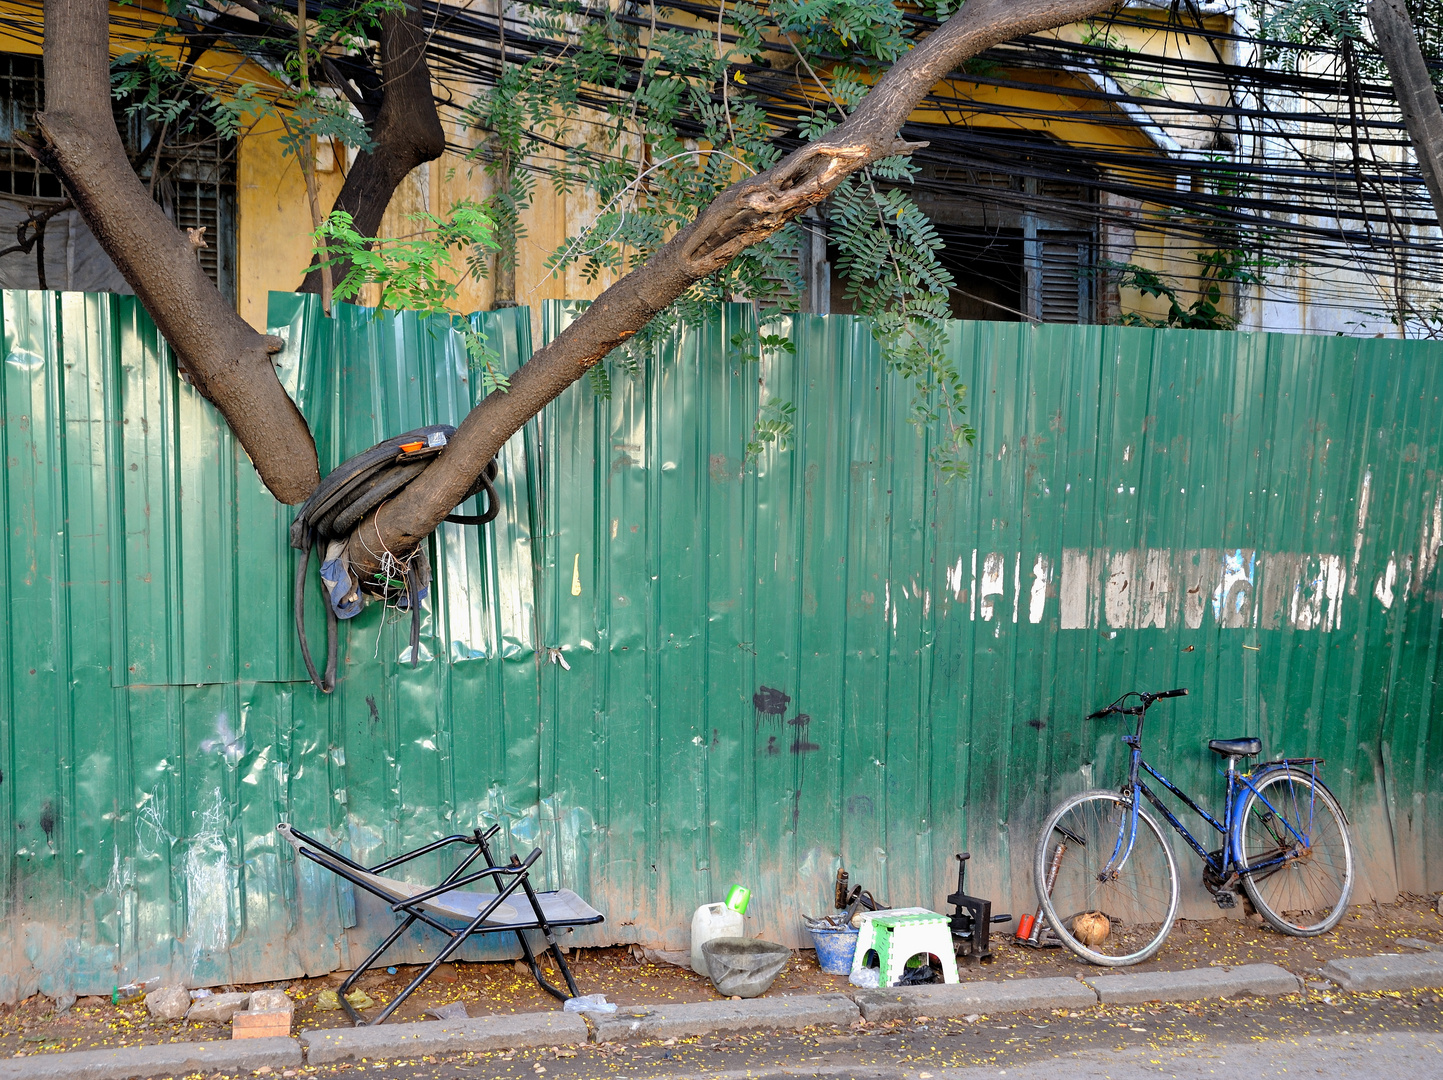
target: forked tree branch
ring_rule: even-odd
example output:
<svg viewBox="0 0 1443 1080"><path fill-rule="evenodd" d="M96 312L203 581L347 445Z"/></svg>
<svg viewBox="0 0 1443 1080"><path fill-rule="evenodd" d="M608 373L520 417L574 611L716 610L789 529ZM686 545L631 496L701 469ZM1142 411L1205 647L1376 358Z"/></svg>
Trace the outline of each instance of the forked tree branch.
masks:
<svg viewBox="0 0 1443 1080"><path fill-rule="evenodd" d="M530 418L697 282L718 271L743 250L775 233L800 214L824 200L847 176L877 160L917 148L898 139L898 131L927 94L965 60L1000 42L1083 19L1113 6L1116 0L966 0L962 8L891 67L840 126L796 151L768 171L733 184L639 268L612 285L548 345L538 351L512 376L508 392L490 394L471 410L445 450L421 476L359 526L349 545L351 564L366 576L378 570L372 550L408 555L464 497L485 465Z"/></svg>
<svg viewBox="0 0 1443 1080"><path fill-rule="evenodd" d="M377 235L383 216L397 187L414 168L440 157L446 148L445 135L436 107L430 72L425 57L427 35L415 5L408 4L404 9L382 15L379 39L382 101L369 133L375 146L357 156L333 208L351 214L355 230L367 238ZM303 292L320 292L320 274L313 263L299 289ZM335 282L343 281L350 264L338 263L332 270Z"/></svg>
<svg viewBox="0 0 1443 1080"><path fill-rule="evenodd" d="M205 274L190 243L148 195L127 158L112 114L108 0L46 0L44 7L45 108L35 117L39 135L27 138L26 149L62 180L70 197L102 247L144 305L197 389L219 409L270 491L283 503L301 502L319 482L315 445L307 424L277 378L271 356L278 343L257 332L240 317Z"/></svg>

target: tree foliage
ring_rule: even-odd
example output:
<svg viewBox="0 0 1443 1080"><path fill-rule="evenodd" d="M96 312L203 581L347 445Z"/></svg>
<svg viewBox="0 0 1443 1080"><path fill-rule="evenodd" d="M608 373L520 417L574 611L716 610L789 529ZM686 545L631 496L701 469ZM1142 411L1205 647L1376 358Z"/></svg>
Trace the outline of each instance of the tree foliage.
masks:
<svg viewBox="0 0 1443 1080"><path fill-rule="evenodd" d="M736 179L771 168L789 148L827 133L860 101L877 77L909 47L902 9L890 0L786 0L763 7L744 0L679 29L687 13L653 5L602 9L567 1L514 5L514 18L555 46L506 69L496 87L475 102L469 116L490 137L479 155L489 173L509 172L489 206L499 229L517 229L538 184L549 182L557 193L587 193L599 212L548 256L547 265L554 273L573 268L588 283L622 276L641 265ZM952 277L937 259L942 242L907 190L915 171L906 157L882 160L847 180L832 198L830 235L852 310L871 317L886 359L913 387L913 418L922 425L940 421L944 434L932 457L944 475L962 475L973 429L964 422L966 389L946 359L944 326ZM592 389L605 396L614 378L637 372L676 324L714 301L751 300L766 310L795 311L802 288L796 258L806 224L793 223L697 285L589 374ZM807 85L812 106L789 130L779 128L748 80L780 68ZM780 401L761 414L747 453L754 459L762 446L786 446L790 410ZM945 0L930 9L948 14Z"/></svg>

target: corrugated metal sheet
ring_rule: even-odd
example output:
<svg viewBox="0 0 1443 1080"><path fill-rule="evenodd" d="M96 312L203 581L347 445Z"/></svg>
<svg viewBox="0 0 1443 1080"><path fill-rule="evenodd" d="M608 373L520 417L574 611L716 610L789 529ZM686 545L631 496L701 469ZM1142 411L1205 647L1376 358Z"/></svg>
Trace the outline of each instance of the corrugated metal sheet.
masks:
<svg viewBox="0 0 1443 1080"><path fill-rule="evenodd" d="M753 930L792 942L798 913L823 908L837 864L892 903L941 903L958 849L974 851L972 885L1026 908L1031 832L1041 811L1066 790L1113 782L1122 761L1112 728L1079 717L1131 686L1190 685L1193 697L1158 708L1148 744L1173 777L1205 795L1218 788L1207 737L1260 733L1270 753L1319 753L1364 838L1368 886L1380 895L1439 888L1441 725L1434 720L1443 532L1438 346L1420 343L1077 327L956 324L951 347L972 392L978 439L971 480L939 484L901 386L884 372L865 324L846 316L779 320L798 348L747 363L732 340L756 331L751 308L733 305L680 332L642 378L618 377L608 403L575 386L503 454L504 511L486 533L444 525L434 551L437 580L419 669L399 664L406 623L373 607L345 627L342 684L325 698L303 680L289 621L288 509L275 506L210 408L173 377L153 329L132 298L4 293L4 664L0 666L0 820L7 919L0 928L0 996L106 990L116 981L168 973L203 983L291 977L347 964L388 919L292 860L273 832L281 816L373 858L472 823L503 822L512 849L547 848L546 876L578 889L609 916L586 940L683 944L691 910L740 880L754 889ZM453 336L408 314L319 316L312 299L274 296L270 321L289 341L278 370L315 429L324 469L391 433L464 415L476 390ZM797 445L744 462L761 377L799 409ZM510 365L530 354L525 311L479 317ZM542 332L553 334L575 308L549 304Z"/></svg>
<svg viewBox="0 0 1443 1080"><path fill-rule="evenodd" d="M942 484L927 463L929 437L908 423L908 395L883 369L865 323L849 317L796 316L767 328L790 336L798 351L767 353L762 368L727 358L734 335L755 333L749 308L737 306L679 334L670 352L638 379L618 378L608 404L579 387L562 398L545 422L543 621L571 669L547 668L543 706L556 734L543 751L542 785L576 816L577 857L613 921L681 946L686 912L738 880L753 887L758 930L795 942L799 914L825 909L838 863L891 903L939 903L955 880L954 852L972 850L971 885L1016 910L1032 907L1031 852L1039 816L1064 793L1117 783L1124 761L1115 726L1084 722L1084 714L1130 688L1191 687L1190 698L1158 708L1146 741L1155 762L1197 795L1217 799L1220 783L1207 738L1261 734L1268 754L1320 754L1364 841L1365 897L1442 885L1439 772L1443 735L1433 698L1440 616L1436 553L1443 539L1438 346L1425 343L1086 327L954 323L950 351L970 389L978 438L970 480ZM757 407L759 379L798 408L798 445L749 467L741 456ZM1187 897L1191 914L1214 912L1199 884ZM550 308L548 335L568 316Z"/></svg>

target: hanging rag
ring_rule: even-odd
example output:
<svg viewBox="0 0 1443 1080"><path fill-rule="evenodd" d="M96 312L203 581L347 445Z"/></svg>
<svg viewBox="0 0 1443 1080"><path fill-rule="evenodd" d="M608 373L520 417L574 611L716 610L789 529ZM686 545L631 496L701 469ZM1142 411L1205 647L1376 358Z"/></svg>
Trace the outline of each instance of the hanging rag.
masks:
<svg viewBox="0 0 1443 1080"><path fill-rule="evenodd" d="M390 438L347 460L326 476L299 510L291 526L290 544L300 551L294 587L294 615L303 659L312 682L325 693L335 686L339 619L350 619L361 612L366 594L411 613L410 656L413 667L419 662L421 604L428 594L431 574L424 544L406 561L385 557L383 571L364 581L351 568L346 543L357 523L421 474L433 458L440 454L456 431L451 425L431 425ZM304 587L312 548L321 548L320 576L327 614L327 659L324 675L318 673L311 655L304 622ZM464 525L482 525L494 519L500 509L494 485L499 470L493 457L461 502L485 491L487 507L481 515L450 514L443 520Z"/></svg>

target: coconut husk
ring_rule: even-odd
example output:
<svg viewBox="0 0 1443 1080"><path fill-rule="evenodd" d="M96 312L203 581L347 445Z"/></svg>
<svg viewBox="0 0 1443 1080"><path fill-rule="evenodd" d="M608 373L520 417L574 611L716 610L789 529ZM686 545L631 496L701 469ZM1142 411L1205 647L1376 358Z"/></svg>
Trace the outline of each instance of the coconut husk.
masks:
<svg viewBox="0 0 1443 1080"><path fill-rule="evenodd" d="M1072 934L1082 944L1089 947L1094 947L1101 944L1109 936L1111 928L1110 921L1104 913L1096 911L1090 911L1075 916L1072 923Z"/></svg>

